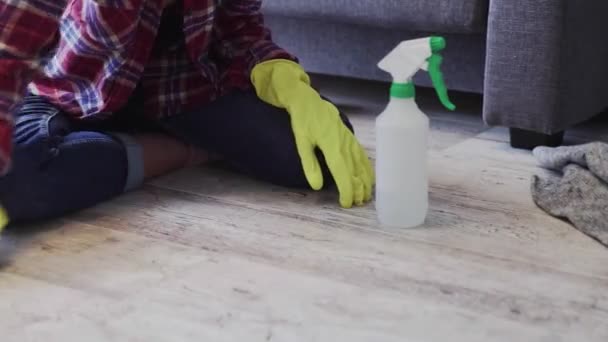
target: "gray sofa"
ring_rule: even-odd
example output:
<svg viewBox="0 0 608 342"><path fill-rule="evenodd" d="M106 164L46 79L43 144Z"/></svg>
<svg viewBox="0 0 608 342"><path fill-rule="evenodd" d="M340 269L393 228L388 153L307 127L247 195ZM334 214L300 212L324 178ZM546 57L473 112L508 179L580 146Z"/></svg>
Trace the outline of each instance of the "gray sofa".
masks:
<svg viewBox="0 0 608 342"><path fill-rule="evenodd" d="M449 44L445 54L444 71L448 87L453 90L484 94L483 118L488 125L510 127L512 146L529 148L539 145L561 145L564 130L597 114L608 106L608 0L265 0L263 5L266 21L278 43L299 56L303 65L309 72L376 80L389 80L386 74L377 68L378 61L400 41L435 34L445 36ZM415 82L423 86L431 85L427 75L420 73Z"/></svg>

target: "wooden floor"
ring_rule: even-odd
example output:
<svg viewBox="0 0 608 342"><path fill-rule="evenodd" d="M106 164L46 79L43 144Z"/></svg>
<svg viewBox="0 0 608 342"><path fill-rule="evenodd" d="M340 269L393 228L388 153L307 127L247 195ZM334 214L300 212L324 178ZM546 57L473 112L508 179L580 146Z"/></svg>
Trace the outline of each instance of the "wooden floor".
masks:
<svg viewBox="0 0 608 342"><path fill-rule="evenodd" d="M533 204L529 191L531 175L542 173L529 153L508 148L504 130L484 127L476 98L456 97L460 109L456 114L439 111L434 98L423 101L432 119L431 180L431 208L426 226L410 230L390 230L377 225L373 205L349 210L339 209L335 194L292 191L212 169L189 169L157 180L114 201L44 226L24 227L5 236L3 266L0 272L0 341L426 341L608 341L608 251L566 223L546 215ZM382 108L384 87L327 80L321 85L352 117L359 135L373 157L373 119ZM606 124L597 123L573 131L568 141L605 138Z"/></svg>

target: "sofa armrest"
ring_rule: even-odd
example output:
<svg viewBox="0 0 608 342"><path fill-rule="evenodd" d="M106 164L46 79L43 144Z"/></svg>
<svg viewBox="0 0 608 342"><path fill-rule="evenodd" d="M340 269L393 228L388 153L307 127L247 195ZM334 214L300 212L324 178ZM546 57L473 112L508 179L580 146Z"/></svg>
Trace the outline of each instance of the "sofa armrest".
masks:
<svg viewBox="0 0 608 342"><path fill-rule="evenodd" d="M604 38L608 30L608 0L571 1L567 0L490 0L484 92L484 119L490 125L511 127L549 134L559 132L596 114L608 105L608 39Z"/></svg>

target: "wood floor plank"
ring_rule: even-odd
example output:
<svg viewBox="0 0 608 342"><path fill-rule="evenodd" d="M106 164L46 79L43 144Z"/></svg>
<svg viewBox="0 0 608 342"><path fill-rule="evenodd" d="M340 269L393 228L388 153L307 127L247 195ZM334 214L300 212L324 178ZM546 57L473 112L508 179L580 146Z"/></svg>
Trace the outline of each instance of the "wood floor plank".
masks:
<svg viewBox="0 0 608 342"><path fill-rule="evenodd" d="M570 322L577 317L587 317L590 326L608 317L608 299L605 291L608 285L607 280L589 275L572 274L509 260L495 259L461 250L382 235L372 232L347 230L310 220L306 217L294 217L255 210L208 198L176 192L169 194L166 190L158 189L128 195L117 201L103 205L91 211L78 215L76 219L158 238L164 237L171 241L220 253L234 253L250 259L320 275L367 288L371 291L392 290L430 300L458 300L462 306L483 313L510 319L531 313L530 320L537 314L553 317L545 323L553 328ZM516 303L514 310L508 303Z"/></svg>
<svg viewBox="0 0 608 342"><path fill-rule="evenodd" d="M82 290L73 289L26 277L2 271L0 275L0 316L2 320L0 324L0 332L2 336L2 341L10 342L37 341L62 341L71 342L81 341L85 335L87 340L92 342L114 340L121 335L116 331L111 331L100 322L92 317L98 312L119 306L120 302Z"/></svg>
<svg viewBox="0 0 608 342"><path fill-rule="evenodd" d="M352 210L340 210L337 206L334 191L313 194L305 191L292 191L251 181L245 178L205 169L201 170L192 169L157 180L153 184L159 187L210 197L232 204L262 211L271 211L279 215L301 217L337 227L354 227L379 231L383 233L462 248L498 257L533 262L573 272L582 272L608 278L608 271L599 260L606 260L607 254L599 245L574 229L571 225L550 217L534 205L529 194L529 183L535 167L528 153L520 152L516 157L500 143L488 144L480 140L472 145L480 144L485 147L462 145L463 156L459 157L456 149L433 158L431 184L431 208L425 228L410 230L388 230L378 225L373 204ZM470 150L488 156L487 161L478 161L465 153ZM566 247L575 257L555 252Z"/></svg>
<svg viewBox="0 0 608 342"><path fill-rule="evenodd" d="M542 308L526 313L516 298L500 304L513 318L507 319L495 313L483 315L460 304L462 294L446 287L431 300L419 292L433 292L433 284L419 284L420 291L399 291L389 286L378 290L314 272L303 272L291 266L260 263L249 257L243 258L227 251L216 252L159 239L146 238L138 234L79 223L66 222L20 244L19 256L9 268L0 273L0 314L5 318L1 323L4 341L79 341L86 335L88 341L124 340L135 341L187 341L198 340L229 341L324 341L335 338L353 341L402 341L404 336L419 341L445 340L457 334L467 341L487 341L536 340L585 336L589 341L604 336L603 330L589 330L583 334L573 327L579 317L590 318L575 312L548 317ZM541 324L529 324L527 315L536 315L539 321L567 319L567 323L548 330Z"/></svg>

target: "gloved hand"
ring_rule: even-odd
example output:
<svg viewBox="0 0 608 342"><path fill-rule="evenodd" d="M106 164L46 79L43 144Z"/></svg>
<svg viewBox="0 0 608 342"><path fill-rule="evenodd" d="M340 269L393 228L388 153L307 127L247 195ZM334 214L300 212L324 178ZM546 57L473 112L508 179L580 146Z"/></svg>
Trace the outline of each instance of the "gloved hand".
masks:
<svg viewBox="0 0 608 342"><path fill-rule="evenodd" d="M322 170L314 152L317 147L323 154L340 193L340 203L343 208L351 208L353 204L360 205L372 199L372 188L374 181L373 168L365 151L352 133L341 120L338 109L331 103L323 99L310 85L310 78L298 64L289 60L277 59L257 64L252 71L251 78L258 97L273 106L286 109L290 116L292 128L305 175L310 186L315 190L321 189L324 183Z"/></svg>
<svg viewBox="0 0 608 342"><path fill-rule="evenodd" d="M3 229L8 225L9 221L8 215L3 207L0 204L0 233L2 233Z"/></svg>

